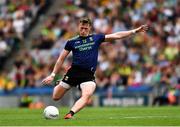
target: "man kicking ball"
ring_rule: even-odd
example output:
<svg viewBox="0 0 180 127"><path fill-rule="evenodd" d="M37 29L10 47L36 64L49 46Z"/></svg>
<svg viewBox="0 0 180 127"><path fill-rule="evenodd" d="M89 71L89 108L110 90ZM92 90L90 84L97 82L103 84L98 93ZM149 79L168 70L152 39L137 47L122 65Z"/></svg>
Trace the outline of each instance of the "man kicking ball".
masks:
<svg viewBox="0 0 180 127"><path fill-rule="evenodd" d="M135 29L127 31L118 32L110 34L104 35L106 34L90 34L91 30L92 24L91 20L89 18L85 17L85 18L80 19L78 26L79 33L80 34L72 39L68 40L63 50L60 54L58 59L51 74L42 81L43 84L50 84L53 80L55 76L60 70L63 63L68 54L72 51L73 57L72 66L64 76L62 80L59 83L54 89L52 99L57 100L61 99L66 92L72 87L79 87L81 91L81 96L75 103L72 107L68 114L66 114L64 118L67 119L71 119L75 113L79 112L81 109L85 107L88 102L89 99L92 95L95 90L96 86L94 74L96 70L98 54L98 50L100 45L102 42L111 41L122 38L127 37L136 33L143 32L144 32L148 29L147 25L143 25Z"/></svg>

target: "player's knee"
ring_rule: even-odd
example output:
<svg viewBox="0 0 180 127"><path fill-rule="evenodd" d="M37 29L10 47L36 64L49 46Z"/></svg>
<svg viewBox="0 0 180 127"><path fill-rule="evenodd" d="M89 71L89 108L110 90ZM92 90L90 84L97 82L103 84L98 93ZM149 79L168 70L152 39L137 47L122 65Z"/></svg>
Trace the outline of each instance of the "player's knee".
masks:
<svg viewBox="0 0 180 127"><path fill-rule="evenodd" d="M82 97L86 104L89 102L89 98L92 96L89 95L83 95Z"/></svg>
<svg viewBox="0 0 180 127"><path fill-rule="evenodd" d="M91 97L93 95L91 93L85 92L87 93L83 93L82 96L83 98L87 98L87 99Z"/></svg>

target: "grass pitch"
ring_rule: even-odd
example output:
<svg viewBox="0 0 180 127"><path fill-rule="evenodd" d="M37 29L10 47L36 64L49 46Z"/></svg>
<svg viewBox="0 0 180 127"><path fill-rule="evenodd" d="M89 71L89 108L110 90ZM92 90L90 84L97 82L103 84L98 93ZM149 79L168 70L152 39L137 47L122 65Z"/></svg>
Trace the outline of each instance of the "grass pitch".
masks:
<svg viewBox="0 0 180 127"><path fill-rule="evenodd" d="M101 107L97 108L93 107L87 107L75 115L75 118L70 120L64 120L63 117L69 110L68 108L60 108L60 118L56 120L48 120L44 119L43 114L42 116L43 110L37 110L21 109L17 108L13 109L0 109L0 125L3 126L7 126L5 125L12 126L180 126L180 107L125 107L127 108L121 107Z"/></svg>

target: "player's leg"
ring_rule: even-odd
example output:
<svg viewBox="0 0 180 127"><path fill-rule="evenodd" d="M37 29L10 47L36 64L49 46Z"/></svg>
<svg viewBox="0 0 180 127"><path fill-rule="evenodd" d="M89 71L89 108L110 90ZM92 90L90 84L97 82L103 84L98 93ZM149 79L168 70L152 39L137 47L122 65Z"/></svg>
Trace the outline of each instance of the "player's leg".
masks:
<svg viewBox="0 0 180 127"><path fill-rule="evenodd" d="M93 94L95 90L96 86L95 82L91 81L86 82L82 83L81 82L80 86L82 93L81 97L77 101L71 109L72 111L76 113L81 110L85 105L86 107L86 105L88 102L90 98Z"/></svg>
<svg viewBox="0 0 180 127"><path fill-rule="evenodd" d="M58 85L54 87L53 94L52 96L53 100L57 101L58 100L62 98L66 92L70 89L70 85L69 85L66 83L62 81L61 82L60 81Z"/></svg>
<svg viewBox="0 0 180 127"><path fill-rule="evenodd" d="M96 86L95 82L91 81L89 81L87 82L81 83L80 86L82 93L81 97L77 100L71 109L71 111L63 118L67 119L72 118L72 116L83 108L85 107L88 102L90 98L93 94L95 90Z"/></svg>

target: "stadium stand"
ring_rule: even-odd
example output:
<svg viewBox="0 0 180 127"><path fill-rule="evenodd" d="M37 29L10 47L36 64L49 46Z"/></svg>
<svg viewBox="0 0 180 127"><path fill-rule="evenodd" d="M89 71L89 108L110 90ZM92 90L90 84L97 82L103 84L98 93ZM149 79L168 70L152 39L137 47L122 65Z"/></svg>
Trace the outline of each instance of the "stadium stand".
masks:
<svg viewBox="0 0 180 127"><path fill-rule="evenodd" d="M86 15L90 17L93 21L93 32L106 34L119 31L131 29L143 24L147 24L151 27L147 34L141 34L133 36L127 39L119 40L115 42L107 43L102 44L99 54L99 61L96 73L97 91L96 89L97 94L102 92L111 95L116 92L118 93L125 90L139 92L143 91L150 92L155 92L155 96L158 97L162 96L165 97L170 93L177 97L179 96L180 87L180 52L179 54L180 46L180 1L176 0L160 0L154 1L148 0L144 1L140 0L121 1L117 0L66 0L66 5L51 14L43 24L38 35L34 36L31 49L28 51L23 51L18 57L15 62L11 72L2 72L0 76L0 88L2 91L6 88L2 88L3 80L7 79L11 81L12 89L19 88L32 87L33 89L41 87L41 80L51 72L52 68L56 61L59 54L62 50L67 40L77 34L77 23L79 18ZM68 69L71 62L71 55L70 55L63 66L62 70L56 78L57 79L61 78L64 72ZM0 52L6 52L8 45L1 38L0 47ZM31 10L29 6L21 7L27 10ZM13 28L16 32L18 35L18 29L14 26ZM20 33L25 30L20 28ZM9 24L11 24L12 20L8 20ZM22 36L17 35L18 38L22 38Z"/></svg>
<svg viewBox="0 0 180 127"><path fill-rule="evenodd" d="M24 38L32 28L35 23L40 15L44 13L49 5L50 5L50 0L21 0L23 1L15 0L1 0L0 3L0 35L1 33L0 40L0 66L1 70L3 70L4 64L7 59L11 59L11 54L15 53L16 51L21 50L20 47L24 42ZM1 71L0 80L0 89L13 89L17 85L15 81L8 76L6 71Z"/></svg>

